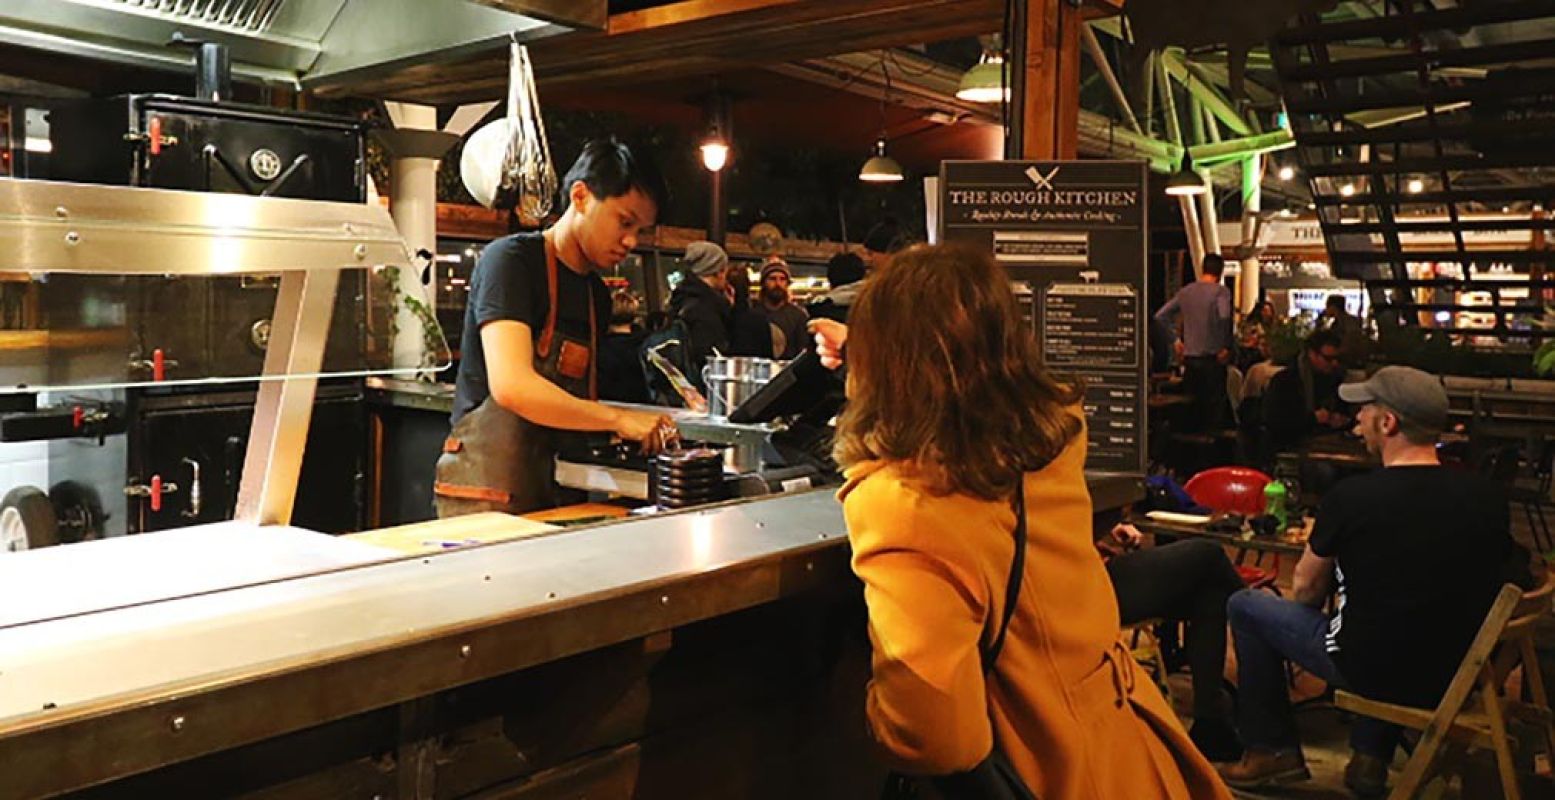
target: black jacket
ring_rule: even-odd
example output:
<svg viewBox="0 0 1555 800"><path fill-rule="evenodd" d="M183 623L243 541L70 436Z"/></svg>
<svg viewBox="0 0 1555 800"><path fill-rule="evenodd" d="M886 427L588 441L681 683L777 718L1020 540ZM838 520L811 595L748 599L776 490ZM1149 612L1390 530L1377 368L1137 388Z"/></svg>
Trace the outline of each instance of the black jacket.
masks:
<svg viewBox="0 0 1555 800"><path fill-rule="evenodd" d="M600 343L597 365L599 399L645 404L651 401L645 381L643 368L638 354L646 334L638 329L630 333L607 333Z"/></svg>
<svg viewBox="0 0 1555 800"><path fill-rule="evenodd" d="M669 306L669 312L685 324L689 340L687 357L689 365L696 374L686 376L700 386L700 371L715 349L722 354L730 354L730 332L732 308L728 300L697 277L689 275L674 289Z"/></svg>

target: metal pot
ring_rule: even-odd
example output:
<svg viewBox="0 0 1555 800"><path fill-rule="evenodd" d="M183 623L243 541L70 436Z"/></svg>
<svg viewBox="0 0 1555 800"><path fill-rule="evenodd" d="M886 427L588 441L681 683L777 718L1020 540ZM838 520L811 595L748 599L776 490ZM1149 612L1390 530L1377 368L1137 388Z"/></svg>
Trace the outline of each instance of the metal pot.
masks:
<svg viewBox="0 0 1555 800"><path fill-rule="evenodd" d="M753 395L779 371L781 365L771 359L715 356L709 358L701 373L709 402L709 415L716 417L726 417L743 402Z"/></svg>

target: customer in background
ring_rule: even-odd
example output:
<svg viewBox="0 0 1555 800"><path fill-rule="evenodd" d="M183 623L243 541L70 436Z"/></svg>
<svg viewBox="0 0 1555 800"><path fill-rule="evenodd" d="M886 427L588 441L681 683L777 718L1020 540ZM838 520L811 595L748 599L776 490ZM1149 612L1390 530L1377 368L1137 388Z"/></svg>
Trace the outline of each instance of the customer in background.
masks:
<svg viewBox="0 0 1555 800"><path fill-rule="evenodd" d="M866 274L865 262L857 254L847 252L834 255L829 261L827 267L828 292L808 306L807 313L810 318L827 319L842 323L847 323L849 311L862 287L861 282Z"/></svg>
<svg viewBox="0 0 1555 800"><path fill-rule="evenodd" d="M1239 760L1243 752L1235 731L1231 700L1224 688L1228 598L1245 585L1221 546L1204 540L1182 540L1141 549L1143 534L1128 523L1113 526L1109 534L1097 540L1118 604L1121 623L1126 626L1153 619L1187 623L1184 647L1192 679L1193 721L1190 737L1201 753L1212 762L1229 762Z"/></svg>
<svg viewBox="0 0 1555 800"><path fill-rule="evenodd" d="M761 271L760 302L753 307L778 331L772 338L777 358L785 360L794 358L806 347L806 327L809 317L804 308L793 302L790 292L792 273L788 264L780 256L774 255L768 258ZM779 336L783 344L778 345Z"/></svg>
<svg viewBox="0 0 1555 800"><path fill-rule="evenodd" d="M733 315L733 297L729 282L730 264L728 254L719 246L705 240L688 244L682 260L685 275L671 295L669 310L674 317L682 322L686 330L685 361L693 373L685 376L700 387L701 383L700 372L708 357L716 353L730 354L731 327Z"/></svg>
<svg viewBox="0 0 1555 800"><path fill-rule="evenodd" d="M733 265L728 272L728 283L726 294L731 304L729 323L730 338L728 347L720 350L725 355L772 359L780 346L781 333L777 332L758 307L759 303L753 302L749 274L744 265Z"/></svg>
<svg viewBox="0 0 1555 800"><path fill-rule="evenodd" d="M873 273L890 260L891 256L907 247L910 241L906 234L894 219L888 218L873 226L866 234L862 243L864 248L864 263L867 271Z"/></svg>
<svg viewBox="0 0 1555 800"><path fill-rule="evenodd" d="M647 332L638 324L641 300L629 290L619 289L612 294L612 312L607 332L601 342L598 369L598 386L600 399L621 402L647 404L650 400L638 354Z"/></svg>
<svg viewBox="0 0 1555 800"><path fill-rule="evenodd" d="M1223 798L1229 796L1153 684L1142 675L1119 638L1118 608L1102 561L1088 534L1092 510L1083 472L1087 443L1078 387L1059 383L1042 368L1035 341L1020 321L1008 275L984 253L952 247L923 247L902 252L864 283L849 328L827 320L814 321L823 363L836 364L846 340L848 405L840 421L835 451L849 478L841 493L853 551L853 568L864 583L874 660L865 709L872 734L895 769L914 775L942 776L970 771L999 752L1034 794L1043 798ZM1014 555L1018 513L1025 522L1025 569L1001 650L986 673L980 650L1000 633Z"/></svg>
<svg viewBox="0 0 1555 800"><path fill-rule="evenodd" d="M1268 338L1277 321L1273 305L1267 300L1260 300L1237 326L1237 365L1244 370L1267 357Z"/></svg>
<svg viewBox="0 0 1555 800"><path fill-rule="evenodd" d="M1267 451L1265 461L1271 461L1274 453L1298 450L1315 434L1345 430L1352 422L1337 391L1343 379L1338 335L1331 331L1319 330L1308 337L1295 365L1270 377L1263 403L1264 437Z"/></svg>
<svg viewBox="0 0 1555 800"><path fill-rule="evenodd" d="M1345 295L1333 294L1327 298L1325 308L1318 320L1318 329L1331 331L1338 337L1340 361L1343 367L1349 369L1364 368L1369 346L1369 341L1360 319L1347 311Z"/></svg>
<svg viewBox="0 0 1555 800"><path fill-rule="evenodd" d="M1447 395L1436 377L1408 367L1389 366L1365 382L1343 385L1339 396L1362 406L1354 429L1385 468L1341 482L1325 496L1306 550L1295 569L1292 600L1253 590L1233 595L1228 609L1238 661L1241 734L1248 751L1241 762L1221 769L1228 784L1248 788L1308 777L1291 711L1283 662L1288 659L1328 682L1377 700L1433 709L1440 701L1501 585L1509 581L1531 587L1527 555L1510 537L1507 499L1489 479L1440 465L1435 443L1449 421ZM1346 785L1362 796L1382 795L1399 734L1396 726L1359 716L1352 722L1352 757L1345 774ZM1337 594L1332 618L1320 609L1331 592Z"/></svg>
<svg viewBox="0 0 1555 800"><path fill-rule="evenodd" d="M1198 280L1184 287L1155 314L1156 319L1167 322L1180 317L1181 325L1185 385L1195 402L1196 418L1204 430L1217 431L1223 427L1228 405L1226 384L1227 368L1232 358L1232 305L1229 289L1221 283L1225 262L1219 254L1204 255Z"/></svg>

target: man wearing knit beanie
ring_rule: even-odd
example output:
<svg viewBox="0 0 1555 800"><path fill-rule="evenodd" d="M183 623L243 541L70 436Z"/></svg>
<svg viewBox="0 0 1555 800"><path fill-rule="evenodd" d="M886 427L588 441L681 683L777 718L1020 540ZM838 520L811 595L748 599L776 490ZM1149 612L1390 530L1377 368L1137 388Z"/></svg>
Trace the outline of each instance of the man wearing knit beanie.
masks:
<svg viewBox="0 0 1555 800"><path fill-rule="evenodd" d="M768 320L783 341L778 343L778 336L773 336L777 358L792 359L803 350L808 338L806 331L808 316L805 310L792 301L790 290L792 275L789 265L779 255L771 255L761 270L761 301L755 309Z"/></svg>
<svg viewBox="0 0 1555 800"><path fill-rule="evenodd" d="M686 376L701 388L700 372L708 357L717 351L728 355L730 348L730 334L733 308L726 291L729 285L728 275L730 268L729 257L722 247L706 240L687 244L681 263L685 274L672 293L668 310L685 324L687 331L687 360L694 374Z"/></svg>

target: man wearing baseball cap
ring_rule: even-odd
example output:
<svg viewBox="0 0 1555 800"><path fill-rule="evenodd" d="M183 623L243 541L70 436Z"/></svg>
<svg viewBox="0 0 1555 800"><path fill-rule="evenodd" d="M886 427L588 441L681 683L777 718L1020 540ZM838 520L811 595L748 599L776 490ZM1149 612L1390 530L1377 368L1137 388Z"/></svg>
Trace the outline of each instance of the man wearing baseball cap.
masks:
<svg viewBox="0 0 1555 800"><path fill-rule="evenodd" d="M805 310L792 301L790 291L792 275L789 265L781 256L773 255L768 258L761 271L760 302L754 310L764 316L782 337L781 351L776 354L781 359L792 359L804 349L808 339L806 328L809 317Z"/></svg>
<svg viewBox="0 0 1555 800"><path fill-rule="evenodd" d="M1526 554L1510 537L1507 500L1498 487L1480 475L1441 466L1436 441L1448 424L1448 400L1438 378L1410 367L1388 366L1364 382L1342 385L1339 397L1361 407L1353 430L1384 468L1340 482L1323 498L1308 545L1295 570L1292 600L1246 590L1234 594L1227 605L1238 661L1241 735L1248 751L1241 762L1222 767L1222 775L1233 787L1248 788L1308 777L1291 711L1284 667L1287 658L1327 681L1373 699L1425 708L1437 706L1503 582L1531 583ZM1346 785L1361 797L1382 795L1399 728L1364 716L1352 721L1352 757L1345 774ZM1331 592L1336 594L1332 618L1320 610Z"/></svg>

